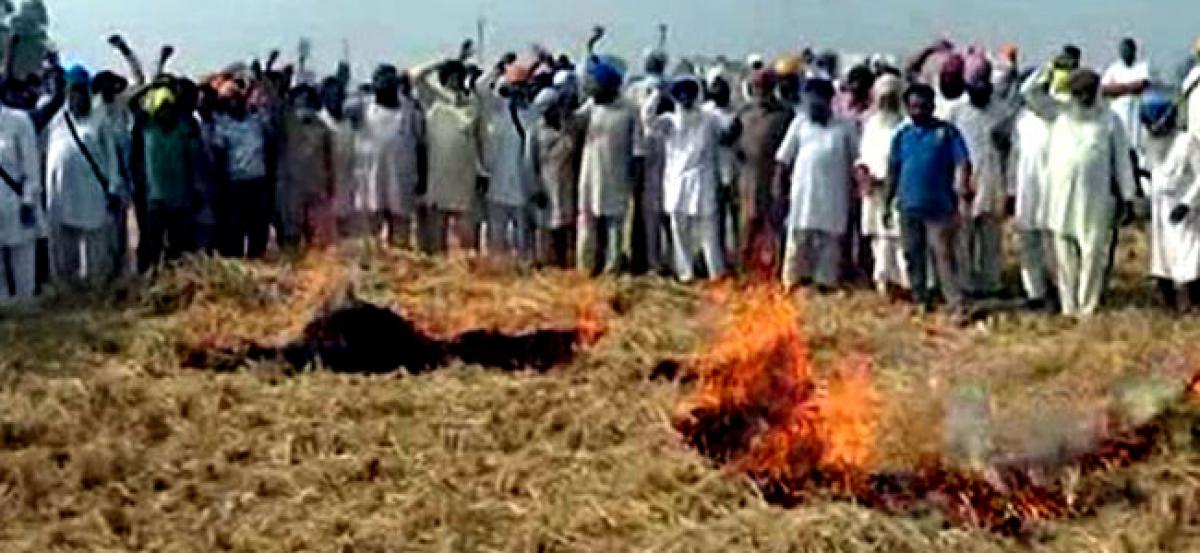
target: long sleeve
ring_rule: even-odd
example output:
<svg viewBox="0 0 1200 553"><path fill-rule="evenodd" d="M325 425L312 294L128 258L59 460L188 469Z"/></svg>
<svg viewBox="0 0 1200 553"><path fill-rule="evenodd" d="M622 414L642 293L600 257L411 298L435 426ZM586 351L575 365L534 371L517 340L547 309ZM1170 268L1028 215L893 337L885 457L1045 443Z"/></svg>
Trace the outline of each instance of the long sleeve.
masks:
<svg viewBox="0 0 1200 553"><path fill-rule="evenodd" d="M1021 95L1025 98L1028 109L1040 117L1048 121L1052 121L1058 116L1062 109L1061 104L1050 95L1047 86L1049 75L1049 66L1042 66L1021 85L1020 90Z"/></svg>
<svg viewBox="0 0 1200 553"><path fill-rule="evenodd" d="M1190 135L1186 135L1179 138L1187 141L1186 153L1184 162L1189 170L1182 171L1181 174L1191 176L1191 183L1184 183L1186 187L1186 191L1181 199L1181 203L1195 209L1200 208L1200 139Z"/></svg>
<svg viewBox="0 0 1200 553"><path fill-rule="evenodd" d="M40 200L42 193L42 176L41 155L33 122L27 118L19 118L19 152L24 181L24 194L22 200L24 204L37 204Z"/></svg>

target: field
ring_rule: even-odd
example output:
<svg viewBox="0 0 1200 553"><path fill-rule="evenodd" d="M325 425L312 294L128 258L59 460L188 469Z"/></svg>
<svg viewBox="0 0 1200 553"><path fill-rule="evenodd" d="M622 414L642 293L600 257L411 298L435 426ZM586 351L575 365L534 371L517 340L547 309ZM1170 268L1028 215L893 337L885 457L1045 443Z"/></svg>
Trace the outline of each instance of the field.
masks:
<svg viewBox="0 0 1200 553"><path fill-rule="evenodd" d="M36 312L0 319L0 551L573 551L586 552L787 551L1200 551L1200 461L1193 424L1177 447L1162 447L1150 460L1093 477L1122 492L1088 516L1043 522L1035 530L1011 537L948 522L937 511L898 517L847 501L814 499L789 510L772 505L749 479L716 465L686 445L672 424L692 384L650 376L665 359L687 363L706 350L741 293L736 286L685 287L660 279L587 280L567 272L528 273L464 259L432 260L395 253L339 253L272 265L198 259L170 271L152 285L129 287L114 294L59 297ZM1002 312L962 329L936 315L922 318L867 291L795 298L817 380L827 379L840 358L868 358L872 388L880 399L876 455L887 467L912 467L922 456L971 457L970 439L981 440L990 456L1044 457L1088 438L1120 390L1137 389L1152 417L1196 371L1200 329L1195 317L1174 317L1152 306L1139 244L1122 247L1110 310L1084 323L1018 311ZM295 336L330 300L348 295L395 308L436 337L478 328L512 332L593 325L602 332L569 363L547 372L506 372L455 362L422 375L344 376L321 370L293 374L277 362L252 362L232 373L185 366L197 350L223 351L249 341L278 345ZM991 418L987 429L964 430L952 415L963 397L981 398Z"/></svg>

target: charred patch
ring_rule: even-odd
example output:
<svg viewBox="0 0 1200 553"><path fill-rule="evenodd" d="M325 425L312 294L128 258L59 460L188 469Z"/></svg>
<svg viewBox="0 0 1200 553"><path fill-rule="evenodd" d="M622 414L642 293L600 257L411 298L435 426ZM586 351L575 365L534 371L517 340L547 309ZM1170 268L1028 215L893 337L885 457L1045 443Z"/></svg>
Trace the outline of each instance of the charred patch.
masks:
<svg viewBox="0 0 1200 553"><path fill-rule="evenodd" d="M279 348L250 342L234 348L181 348L180 355L184 366L225 372L238 370L249 361L281 361L298 371L317 364L337 373L370 374L387 374L403 369L411 373L427 372L456 359L463 362L508 371L529 369L546 371L571 361L579 347L584 344L584 333L577 329L565 330L551 329L511 335L489 330L473 330L445 340L427 335L409 320L393 310L360 301L352 301L314 318L305 328L300 338Z"/></svg>

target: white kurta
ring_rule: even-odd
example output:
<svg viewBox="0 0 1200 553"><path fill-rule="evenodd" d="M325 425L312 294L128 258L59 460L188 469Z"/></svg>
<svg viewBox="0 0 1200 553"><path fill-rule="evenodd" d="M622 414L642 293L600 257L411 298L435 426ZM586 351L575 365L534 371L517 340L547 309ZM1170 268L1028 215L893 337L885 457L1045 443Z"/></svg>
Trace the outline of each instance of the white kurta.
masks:
<svg viewBox="0 0 1200 553"><path fill-rule="evenodd" d="M718 176L722 185L731 185L737 180L737 165L736 156L733 147L722 145L718 151ZM717 117L721 122L722 128L731 128L736 118L736 113L729 109L723 109L710 101L705 104L703 109Z"/></svg>
<svg viewBox="0 0 1200 553"><path fill-rule="evenodd" d="M45 234L45 229L40 211L41 183L41 158L36 133L31 120L26 113L0 106L0 164L8 174L24 185L23 196L19 196L6 184L0 181L0 246L13 246L28 243ZM38 212L38 221L32 226L23 226L19 216L22 204L33 205Z"/></svg>
<svg viewBox="0 0 1200 553"><path fill-rule="evenodd" d="M896 131L904 122L904 118L898 113L885 113L873 110L865 119L859 149L858 164L865 167L873 179L880 182L885 182L887 178L892 141ZM884 213L890 207L886 205L885 191L881 186L875 188L863 198L862 227L864 235L899 238L900 234L898 225L899 217L893 212L892 223L891 228L884 224Z"/></svg>
<svg viewBox="0 0 1200 553"><path fill-rule="evenodd" d="M537 180L533 153L535 146L537 115L531 109L517 109L517 117L522 129L517 128L507 100L488 91L483 93L493 96L484 100L487 137L485 152L485 165L490 179L487 194L488 203L512 207L522 207L527 205L537 187Z"/></svg>
<svg viewBox="0 0 1200 553"><path fill-rule="evenodd" d="M959 103L950 108L947 120L959 129L967 146L972 166L972 183L975 196L971 206L971 217L977 217L984 215L1003 215L1008 186L1005 181L1003 157L996 145L993 137L1009 114L999 101L991 101L987 107L981 109L968 102Z"/></svg>
<svg viewBox="0 0 1200 553"><path fill-rule="evenodd" d="M398 109L388 109L373 103L367 107L363 123L362 137L365 141L363 156L356 161L361 164L367 204L363 211L374 212L382 211L402 215L411 215L415 210L416 204L415 191L419 181L418 148L424 140L424 116L414 102L403 99Z"/></svg>
<svg viewBox="0 0 1200 553"><path fill-rule="evenodd" d="M628 100L618 100L610 105L600 105L590 102L578 110L577 115L586 127L582 155L578 195L580 212L594 216L620 216L626 212L633 187L633 172L635 156L640 152L643 135L637 111Z"/></svg>
<svg viewBox="0 0 1200 553"><path fill-rule="evenodd" d="M791 184L788 228L793 232L800 230L816 230L838 235L847 233L852 173L858 147L853 123L836 117L826 125L816 124L799 115L793 121L776 156L776 161L793 167Z"/></svg>
<svg viewBox="0 0 1200 553"><path fill-rule="evenodd" d="M1058 235L1075 238L1084 239L1096 233L1109 233L1113 227L1118 198L1113 194L1116 190L1122 200L1134 200L1136 190L1129 152L1130 148L1120 121L1109 111L1093 110L1085 114L1061 114L1052 122L1048 152L1048 184L1046 192L1047 228Z"/></svg>
<svg viewBox="0 0 1200 553"><path fill-rule="evenodd" d="M1048 160L1047 153L1050 131L1048 123L1031 111L1024 110L1018 115L1015 126L1013 173L1010 181L1014 185L1016 202L1014 223L1020 230L1029 231L1045 230L1047 225L1047 216L1044 199L1047 182Z"/></svg>
<svg viewBox="0 0 1200 553"><path fill-rule="evenodd" d="M1165 145L1166 155L1160 159L1155 137L1147 140L1148 157L1152 164L1151 210L1150 239L1151 275L1181 283L1187 283L1200 279L1200 213L1195 212L1200 209L1200 138L1188 133L1181 133L1171 139L1169 144ZM1169 222L1169 213L1178 205L1188 205L1193 211L1187 219L1177 224Z"/></svg>
<svg viewBox="0 0 1200 553"><path fill-rule="evenodd" d="M718 154L721 137L725 129L720 118L701 109L685 110L679 107L675 112L654 116L650 109L657 103L651 100L643 111L649 133L663 137L665 159L663 184L664 212L699 217L711 216L717 214L717 200L719 163Z"/></svg>
<svg viewBox="0 0 1200 553"><path fill-rule="evenodd" d="M358 138L358 134L347 119L337 120L325 110L320 113L320 120L333 135L333 154L335 183L334 198L334 213L340 217L348 216L362 209L357 204L360 187L357 183L355 175L355 143Z"/></svg>
<svg viewBox="0 0 1200 553"><path fill-rule="evenodd" d="M49 219L52 224L83 230L98 230L110 223L105 186L97 177L96 173L76 143L69 129L65 118L69 113L63 110L54 118L47 130L46 179ZM106 132L98 119L90 118L73 118L77 132L109 183L120 183L117 154L111 133Z"/></svg>
<svg viewBox="0 0 1200 553"><path fill-rule="evenodd" d="M1110 103L1110 107L1114 114L1120 119L1131 146L1140 152L1142 151L1144 134L1140 120L1141 95L1126 95L1113 99ZM1147 82L1151 80L1149 64L1145 61L1140 61L1128 66L1119 61L1109 67L1105 72L1102 78L1102 86L1117 84L1123 85Z"/></svg>

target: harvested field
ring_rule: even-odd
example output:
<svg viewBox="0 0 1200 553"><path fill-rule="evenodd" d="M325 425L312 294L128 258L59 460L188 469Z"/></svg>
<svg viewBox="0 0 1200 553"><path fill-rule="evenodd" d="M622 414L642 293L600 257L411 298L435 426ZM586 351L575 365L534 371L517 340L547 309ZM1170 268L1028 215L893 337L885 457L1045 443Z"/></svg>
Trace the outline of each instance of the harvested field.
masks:
<svg viewBox="0 0 1200 553"><path fill-rule="evenodd" d="M748 474L708 458L677 431L679 412L703 381L687 374L723 335L721 330L746 296L740 286L686 287L658 279L588 280L566 272L528 273L466 259L434 260L391 253L318 255L296 263L257 264L201 259L179 266L143 290L111 297L61 297L35 314L0 319L0 550L7 551L689 551L1200 551L1200 461L1194 403L1178 396L1197 368L1200 319L1172 317L1151 307L1140 244L1123 248L1111 311L1082 323L1021 312L1000 312L969 328L955 328L938 316L922 319L867 292L795 298L812 380L835 397L862 398L836 383L848 360L863 360L873 405L869 444L842 441L836 459L870 464L875 474L915 470L932 457L969 472L994 465L1042 467L1096 445L1096 431L1119 417L1141 424L1169 412L1178 414L1146 459L1097 471L1021 472L1109 494L1093 511L1078 516L1052 517L1010 534L962 523L936 508L891 512L834 492L810 494L786 509ZM576 337L572 353L539 370L515 371L463 355L438 359L437 370L344 375L317 366L300 371L280 358L246 355L250 343L270 351L300 339L311 321L354 299L392 311L433 342L566 332ZM857 415L841 410L829 416L854 423Z"/></svg>

